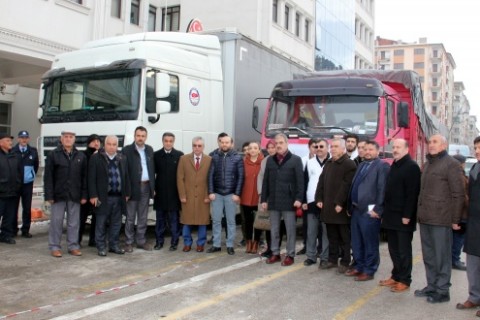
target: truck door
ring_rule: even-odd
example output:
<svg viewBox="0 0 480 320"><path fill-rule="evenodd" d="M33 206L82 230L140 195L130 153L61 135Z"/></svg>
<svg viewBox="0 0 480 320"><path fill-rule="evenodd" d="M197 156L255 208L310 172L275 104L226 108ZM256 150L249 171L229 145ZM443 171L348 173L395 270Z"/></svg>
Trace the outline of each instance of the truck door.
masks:
<svg viewBox="0 0 480 320"><path fill-rule="evenodd" d="M395 101L390 99L386 99L386 103L384 123L384 132L385 142L383 145L383 156L385 159L389 159L393 158L391 143L391 140L395 138L398 130L397 127L395 107L396 105Z"/></svg>

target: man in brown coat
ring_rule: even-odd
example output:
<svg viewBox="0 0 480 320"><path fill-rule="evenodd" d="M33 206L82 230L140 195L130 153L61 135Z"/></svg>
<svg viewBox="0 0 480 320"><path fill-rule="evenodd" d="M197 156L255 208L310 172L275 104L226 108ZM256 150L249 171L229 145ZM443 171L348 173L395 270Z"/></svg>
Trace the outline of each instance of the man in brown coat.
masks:
<svg viewBox="0 0 480 320"><path fill-rule="evenodd" d="M416 290L414 294L418 297L427 297L428 303L435 303L446 302L450 300L449 290L452 266L452 257L451 253L452 243L452 229L458 230L464 203L465 192L461 169L457 161L447 154L447 141L445 137L437 134L430 137L428 143L428 153L421 179L421 187L418 202L417 216L420 227L420 231L423 259L426 272L427 286L420 290Z"/></svg>
<svg viewBox="0 0 480 320"><path fill-rule="evenodd" d="M333 139L331 144L330 151L332 157L327 161L319 179L315 196L315 202L320 209L321 207L320 220L326 224L327 231L327 235L329 242L329 253L328 264L321 266L323 270L338 266L339 253L341 248L342 255L338 272L344 274L347 270L351 260L350 251L351 253L350 218L347 214L347 203L348 195L356 169L354 161L350 159L346 151L345 139Z"/></svg>
<svg viewBox="0 0 480 320"><path fill-rule="evenodd" d="M207 226L210 222L210 201L208 197L208 174L212 158L203 153L205 145L204 140L200 137L195 137L192 141L193 152L182 156L179 161L177 172L177 186L182 208L180 216L180 221L183 226L184 252L190 252L193 241L191 234L191 229L192 225L198 225L198 236L196 250L198 252L203 252L207 234Z"/></svg>

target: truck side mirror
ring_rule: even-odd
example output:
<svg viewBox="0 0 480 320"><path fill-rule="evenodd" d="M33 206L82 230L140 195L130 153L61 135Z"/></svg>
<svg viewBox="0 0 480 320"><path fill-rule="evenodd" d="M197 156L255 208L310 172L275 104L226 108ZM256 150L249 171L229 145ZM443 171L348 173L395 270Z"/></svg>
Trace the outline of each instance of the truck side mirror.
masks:
<svg viewBox="0 0 480 320"><path fill-rule="evenodd" d="M160 114L169 113L171 110L171 106L170 102L166 101L157 101L156 104L156 114Z"/></svg>
<svg viewBox="0 0 480 320"><path fill-rule="evenodd" d="M159 72L155 74L155 94L157 99L166 98L170 95L170 77L167 73L163 73Z"/></svg>
<svg viewBox="0 0 480 320"><path fill-rule="evenodd" d="M258 117L259 113L258 106L256 105L253 106L252 117L252 128L256 130L258 126Z"/></svg>
<svg viewBox="0 0 480 320"><path fill-rule="evenodd" d="M409 126L409 107L408 103L404 102L400 102L397 107L397 121L398 127L404 128L408 128Z"/></svg>

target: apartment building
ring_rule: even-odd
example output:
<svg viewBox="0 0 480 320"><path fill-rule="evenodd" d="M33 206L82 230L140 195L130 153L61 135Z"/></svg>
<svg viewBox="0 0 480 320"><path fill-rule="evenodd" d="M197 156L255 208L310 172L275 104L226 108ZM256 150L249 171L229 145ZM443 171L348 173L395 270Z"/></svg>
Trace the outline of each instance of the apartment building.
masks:
<svg viewBox="0 0 480 320"><path fill-rule="evenodd" d="M464 83L460 81L454 82L452 126L449 128L450 130L449 142L453 144L464 144L468 145L472 143L469 140L469 126L468 126L470 115L470 107L469 102L467 98L464 93L465 88Z"/></svg>
<svg viewBox="0 0 480 320"><path fill-rule="evenodd" d="M374 29L375 4L375 0L356 0L355 11L355 52L354 69L373 69L375 65L374 57L375 47L375 27Z"/></svg>
<svg viewBox="0 0 480 320"><path fill-rule="evenodd" d="M448 53L442 43L428 43L426 38L420 38L418 42L410 43L377 37L375 43L375 68L387 70L402 70L406 69L415 71L419 74L421 79L425 105L428 111L433 115L448 128L452 128L453 112L453 101L454 71L456 65L452 55Z"/></svg>
<svg viewBox="0 0 480 320"><path fill-rule="evenodd" d="M311 70L315 67L315 33L315 0L251 0L247 1L225 0L24 0L2 0L0 14L0 116L0 131L15 134L20 130L27 129L34 139L40 135L40 126L37 119L38 93L42 74L48 70L55 55L80 48L88 41L119 35L150 31L172 31L185 32L193 18L201 21L204 31L231 28L291 59Z"/></svg>

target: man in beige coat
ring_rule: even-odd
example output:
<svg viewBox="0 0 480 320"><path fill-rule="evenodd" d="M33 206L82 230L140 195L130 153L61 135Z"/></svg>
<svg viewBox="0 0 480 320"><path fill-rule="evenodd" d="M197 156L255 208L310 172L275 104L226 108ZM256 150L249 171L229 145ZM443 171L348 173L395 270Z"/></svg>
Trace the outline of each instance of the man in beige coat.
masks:
<svg viewBox="0 0 480 320"><path fill-rule="evenodd" d="M198 236L196 250L198 252L203 252L207 234L207 226L210 222L210 201L208 197L208 173L212 158L203 153L205 145L204 140L200 137L194 137L192 141L193 152L189 154L183 155L180 159L177 171L177 186L182 208L180 216L180 221L183 225L184 252L190 252L193 241L191 234L191 229L193 225L198 225Z"/></svg>

